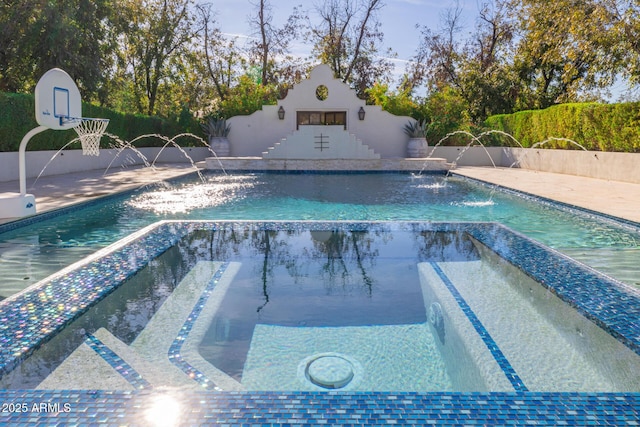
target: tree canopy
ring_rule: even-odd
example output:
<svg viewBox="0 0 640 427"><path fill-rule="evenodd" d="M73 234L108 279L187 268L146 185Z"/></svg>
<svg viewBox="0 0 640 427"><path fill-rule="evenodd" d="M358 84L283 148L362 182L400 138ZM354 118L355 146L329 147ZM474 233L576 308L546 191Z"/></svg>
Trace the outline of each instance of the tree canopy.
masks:
<svg viewBox="0 0 640 427"><path fill-rule="evenodd" d="M386 46L378 13L386 7L384 0L322 0L286 11L277 10L277 4L266 0L248 0L254 12L249 18L250 40L243 45L220 30L214 5L194 0L5 0L0 5L0 92L31 92L40 76L51 67L64 68L78 84L86 100L124 112L139 113L177 118L186 114L243 114L281 97L317 63L330 64L335 76L351 86L361 97L386 108L432 121L432 129L449 126L442 112L459 115L461 120L479 123L492 114L547 107L559 103L603 99L615 78L622 78L637 86L640 80L640 0L487 0L478 3L477 18L472 27L461 23L460 6L455 3L441 19L439 28L422 27L414 57L398 82L392 78L394 52ZM292 42L304 40L310 49L307 58L293 55ZM289 19L275 21L275 12Z"/></svg>

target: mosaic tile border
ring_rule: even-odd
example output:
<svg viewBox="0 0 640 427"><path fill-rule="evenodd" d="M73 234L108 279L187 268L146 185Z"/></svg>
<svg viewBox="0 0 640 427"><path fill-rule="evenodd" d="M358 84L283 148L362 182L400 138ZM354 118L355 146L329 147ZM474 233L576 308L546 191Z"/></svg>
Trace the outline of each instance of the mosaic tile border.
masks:
<svg viewBox="0 0 640 427"><path fill-rule="evenodd" d="M476 225L466 231L506 260L510 262L557 295L562 300L573 307L634 351L640 355L640 290L613 279L550 248L544 246L518 233L498 224L494 224L497 230L502 229L509 232L492 232Z"/></svg>
<svg viewBox="0 0 640 427"><path fill-rule="evenodd" d="M170 223L160 223L146 228L110 246L31 287L0 302L0 375L13 369L25 358L64 327L114 290L128 278L176 243L187 231L188 226Z"/></svg>
<svg viewBox="0 0 640 427"><path fill-rule="evenodd" d="M468 304L448 277L441 269L436 262L430 262L431 266L442 281L453 297L456 301L460 308L485 344L499 366L516 391L528 391L528 389L508 360L504 355L494 340Z"/></svg>
<svg viewBox="0 0 640 427"><path fill-rule="evenodd" d="M92 426L153 425L154 415L162 414L163 425L190 426L196 425L247 426L299 425L354 426L405 425L469 426L474 425L497 426L610 426L615 425L640 426L640 394L555 393L389 393L311 392L276 393L266 392L154 392L142 391L120 392L92 391L0 391L0 402L7 402L0 413L0 423L13 426L40 425L75 425ZM167 411L167 405L174 410Z"/></svg>
<svg viewBox="0 0 640 427"><path fill-rule="evenodd" d="M88 333L84 342L113 368L120 375L136 389L144 389L151 388L151 384L146 380L130 365L96 337Z"/></svg>
<svg viewBox="0 0 640 427"><path fill-rule="evenodd" d="M210 388L216 390L220 390L206 375L190 364L183 358L181 353L182 347L204 307L213 290L228 267L229 263L225 261L218 269L208 283L180 331L179 335L175 339L171 345L168 354L169 360L184 372L191 378L205 388Z"/></svg>

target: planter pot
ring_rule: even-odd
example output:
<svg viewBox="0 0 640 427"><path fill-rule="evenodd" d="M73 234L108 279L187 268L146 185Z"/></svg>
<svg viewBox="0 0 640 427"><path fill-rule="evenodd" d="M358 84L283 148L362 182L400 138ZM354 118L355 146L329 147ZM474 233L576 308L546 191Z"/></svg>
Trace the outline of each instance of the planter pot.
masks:
<svg viewBox="0 0 640 427"><path fill-rule="evenodd" d="M209 143L214 152L215 152L217 157L229 157L230 153L230 145L229 140L225 137L209 137Z"/></svg>
<svg viewBox="0 0 640 427"><path fill-rule="evenodd" d="M428 156L428 143L426 138L410 138L407 147L407 156L410 158L424 158Z"/></svg>

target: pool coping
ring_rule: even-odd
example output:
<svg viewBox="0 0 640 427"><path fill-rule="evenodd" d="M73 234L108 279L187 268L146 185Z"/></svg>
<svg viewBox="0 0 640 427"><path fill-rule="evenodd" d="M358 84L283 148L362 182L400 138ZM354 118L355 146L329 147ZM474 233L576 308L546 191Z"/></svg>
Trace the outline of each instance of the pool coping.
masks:
<svg viewBox="0 0 640 427"><path fill-rule="evenodd" d="M492 248L501 256L521 268L566 301L588 317L593 317L618 339L640 355L640 322L628 319L640 319L640 293L635 290L497 223L450 223L407 221L403 222L305 221L176 221L155 223L107 247L0 303L0 369L5 372L14 368L52 335L77 317L189 232L199 229L245 226L282 229L303 225L305 230L335 228L357 230L381 227L393 230L419 225L425 230L446 231L463 230ZM497 424L521 424L515 421L535 420L544 425L607 422L640 423L638 399L640 393L554 393L532 392L494 393L391 393L337 392L323 393L301 392L284 393L203 391L195 394L180 392L196 403L187 410L187 417L205 417L215 415L217 422L234 424L240 421L270 423L319 423L325 419L328 424L341 423L381 424L401 420L424 424L434 420L467 421L489 417ZM166 392L145 390L133 392L1 390L1 402L26 402L28 408L33 409L31 403L48 402L63 402L73 406L74 419L100 417L108 422L133 422L141 416L140 409L149 398ZM57 421L63 421L68 413L63 411L28 411L27 419L49 420L55 412ZM26 415L1 411L0 420L24 420ZM332 413L330 408L341 407L345 401L354 403L340 413ZM105 407L115 408L119 403L129 409L120 412L106 411ZM553 258L554 263L540 262L541 257ZM274 416L272 411L281 407L282 416ZM573 404L576 409L566 409ZM81 407L81 416L76 410Z"/></svg>

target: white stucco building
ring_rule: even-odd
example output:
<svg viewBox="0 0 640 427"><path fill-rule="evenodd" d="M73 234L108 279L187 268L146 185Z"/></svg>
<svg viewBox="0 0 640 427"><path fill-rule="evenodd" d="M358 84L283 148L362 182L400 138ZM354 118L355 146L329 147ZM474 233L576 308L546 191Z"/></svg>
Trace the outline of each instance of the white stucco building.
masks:
<svg viewBox="0 0 640 427"><path fill-rule="evenodd" d="M402 129L412 118L404 116L396 116L385 111L380 106L366 105L349 86L334 78L332 70L326 65L318 65L310 72L310 77L291 88L287 96L275 105L264 105L262 109L247 116L236 116L229 119L231 130L228 138L230 142L230 155L236 157L260 157L264 159L356 159L368 160L406 157L408 137Z"/></svg>

